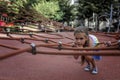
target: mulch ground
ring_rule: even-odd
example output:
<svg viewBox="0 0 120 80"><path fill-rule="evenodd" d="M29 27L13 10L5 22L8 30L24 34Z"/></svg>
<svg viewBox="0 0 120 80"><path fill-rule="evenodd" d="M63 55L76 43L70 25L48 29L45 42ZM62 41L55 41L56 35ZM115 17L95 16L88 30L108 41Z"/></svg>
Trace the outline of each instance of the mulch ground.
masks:
<svg viewBox="0 0 120 80"><path fill-rule="evenodd" d="M24 52L20 54L12 57L10 57L0 61L0 80L120 80L120 61L120 56L103 56L101 61L96 62L99 70L99 74L95 75L94 75L89 72L85 72L83 69L85 65L81 66L80 63L80 59L76 60L72 57L74 56L53 55L49 55L43 54L32 55L32 54L28 52ZM20 48L25 48L29 46L26 44L22 44L21 42L14 40L6 40L0 39L0 43L14 46ZM13 51L15 50L7 49L9 48L0 47L0 55L8 53ZM98 35L100 36L97 37L101 40L100 41L106 40L106 41L110 40L114 41L114 39L110 37L106 37ZM63 34L65 36L71 36L69 37L73 38L73 35L72 34L68 32L67 34L63 33L60 34ZM66 43L69 41L66 39L61 41ZM58 41L59 41L59 39L55 40ZM39 43L37 40L36 43ZM46 36L50 36L46 34ZM54 37L53 35L50 37ZM34 41L29 41L32 42ZM43 47L42 49L44 49ZM51 50L50 48L49 50Z"/></svg>

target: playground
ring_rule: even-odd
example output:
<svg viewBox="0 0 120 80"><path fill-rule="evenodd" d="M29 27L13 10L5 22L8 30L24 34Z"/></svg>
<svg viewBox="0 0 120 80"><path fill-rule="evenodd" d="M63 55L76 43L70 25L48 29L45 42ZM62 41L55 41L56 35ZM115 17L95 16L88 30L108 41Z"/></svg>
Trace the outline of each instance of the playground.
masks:
<svg viewBox="0 0 120 80"><path fill-rule="evenodd" d="M99 39L100 40L100 44L106 44L102 42L106 42L111 41L112 45L108 47L96 48L80 49L80 51L75 51L75 49L71 47L74 39L73 34L73 32L60 32L58 33L42 33L22 34L18 33L14 34L10 33L1 33L0 40L0 58L1 62L0 67L1 65L0 72L0 80L118 80L120 79L119 74L120 70L119 69L120 65L119 60L120 60L119 55L120 55L119 46L119 35L114 33L115 34L111 33L110 34L106 33L99 33L93 32L90 34L95 34ZM82 69L85 67L80 65L80 59L76 60L73 57L74 54L78 55L82 55L83 53L82 50L87 50L87 54L86 52L83 54L89 55L99 55L103 56L101 61L98 61L97 64L99 68L99 73L96 75L91 74L90 72L86 72ZM88 50L101 50L98 54L94 51L92 53Z"/></svg>
<svg viewBox="0 0 120 80"><path fill-rule="evenodd" d="M49 0L0 0L0 80L120 80L120 51L120 4L119 0L113 0L109 1L103 0ZM84 57L84 61L86 60L87 63L81 66L82 58L75 59L75 56L80 56ZM101 56L102 58L95 64L93 56ZM74 34L76 28L80 28L81 32ZM90 66L88 67L89 71L85 71L86 65ZM89 38L91 34L94 38ZM87 57L91 57L88 61ZM81 28L85 28L85 30ZM92 67L90 65L91 62ZM98 70L97 72L97 68L99 68ZM92 74L94 70L94 74ZM81 40L81 42L78 41ZM91 45L92 42L92 47Z"/></svg>

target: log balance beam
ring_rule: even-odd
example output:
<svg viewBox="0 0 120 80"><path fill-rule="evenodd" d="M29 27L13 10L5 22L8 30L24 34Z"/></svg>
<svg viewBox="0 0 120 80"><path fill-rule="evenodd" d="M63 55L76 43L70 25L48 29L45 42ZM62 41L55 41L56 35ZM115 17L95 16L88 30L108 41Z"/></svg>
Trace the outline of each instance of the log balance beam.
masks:
<svg viewBox="0 0 120 80"><path fill-rule="evenodd" d="M63 50L53 51L46 51L38 50L40 51L35 51L35 54L41 54L56 55L94 55L109 56L120 56L120 48L119 50L116 46L115 49L111 51L110 49L108 50L101 50L101 48L97 48L99 47L95 48L82 48L78 50L80 51L70 50L66 52L63 52ZM28 51L32 53L33 52L32 49L33 49L30 45L29 47L22 49L16 50L8 53L0 56L0 60L1 60L17 55L25 52L29 52ZM34 46L37 47L41 47L39 46L43 47L43 45L42 44L38 44ZM52 44L53 45L48 45L50 46L54 45ZM97 51L98 50L100 51Z"/></svg>

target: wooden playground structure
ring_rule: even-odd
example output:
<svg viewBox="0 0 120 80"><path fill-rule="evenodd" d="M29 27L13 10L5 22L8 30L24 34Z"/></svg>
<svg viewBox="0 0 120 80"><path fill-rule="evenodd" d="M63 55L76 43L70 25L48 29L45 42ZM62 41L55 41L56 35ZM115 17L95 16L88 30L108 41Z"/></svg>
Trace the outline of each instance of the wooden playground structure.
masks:
<svg viewBox="0 0 120 80"><path fill-rule="evenodd" d="M36 54L41 54L58 55L94 55L111 56L120 56L120 35L119 35L120 33L98 33L92 32L90 33L98 36L101 35L105 37L110 37L114 39L114 41L110 41L110 40L105 42L103 41L99 41L101 42L97 45L104 45L103 47L87 48L75 48L71 46L73 46L72 44L74 41L73 35L71 34L73 32L70 32L69 36L65 36L59 33L41 33L44 35L40 35L40 33L35 33L31 32L27 33L19 33L5 32L1 32L1 35L4 35L2 36L0 36L0 39L7 40L15 40L21 42L21 44L29 45L29 46L23 49L19 49L19 48L8 45L7 45L0 43L0 46L3 47L15 50L13 51L12 51L4 55L2 55L0 56L0 60L5 59L24 52L29 52L35 55ZM47 51L43 50L42 51L36 48L40 48L38 47L42 47L51 49L51 51ZM66 39L70 40L66 43L65 43L59 40L64 40ZM35 41L40 41L39 42L39 44L34 44ZM68 33L65 32L60 32L66 34ZM57 49L54 51L52 51L52 49ZM32 42L27 41L28 40L33 40L31 41ZM51 35L52 35L52 37L48 37ZM55 41L58 40L60 41ZM108 51L111 50L113 51ZM1 28L3 28L2 26ZM72 35L72 37L70 36ZM66 51L67 49L67 53ZM85 51L87 52L84 52Z"/></svg>
<svg viewBox="0 0 120 80"><path fill-rule="evenodd" d="M96 35L99 39L100 41L99 45L103 45L103 47L89 48L74 48L73 45L74 39L73 32L66 31L68 32L48 33L43 32L41 33L37 33L33 31L27 31L27 33L21 32L1 32L0 35L0 57L1 65L0 79L3 80L31 80L35 79L40 80L49 80L51 77L51 79L60 80L58 79L65 80L73 80L73 79L77 80L81 79L84 80L89 79L85 77L86 75L92 79L97 77L98 80L101 80L101 76L106 79L111 79L115 78L118 79L120 78L116 78L120 75L116 75L114 74L120 71L116 69L120 66L116 66L120 63L113 65L115 69L116 72L111 72L115 75L113 76L108 76L112 74L108 71L104 73L108 75L103 76L103 70L107 68L111 71L109 68L112 68L112 65L108 67L106 66L113 63L113 61L117 61L120 55L120 37L119 35L120 33L108 33L94 32L90 32L88 33ZM95 76L90 75L78 68L81 67L73 61L75 60L70 58L72 57L66 57L68 56L72 56L74 55L100 55L108 58L105 60L104 58L105 67L101 69L100 74L99 74ZM102 63L98 65L103 67L103 63ZM110 63L109 63L107 59L109 59ZM77 77L81 75L83 77ZM108 56L110 56L110 60L109 58ZM76 71L77 69L78 71L78 72ZM64 77L64 78L62 77L63 75ZM76 79L75 77L76 74ZM67 70L66 68L67 66ZM58 72L59 70L59 74ZM71 72L72 70L72 74Z"/></svg>

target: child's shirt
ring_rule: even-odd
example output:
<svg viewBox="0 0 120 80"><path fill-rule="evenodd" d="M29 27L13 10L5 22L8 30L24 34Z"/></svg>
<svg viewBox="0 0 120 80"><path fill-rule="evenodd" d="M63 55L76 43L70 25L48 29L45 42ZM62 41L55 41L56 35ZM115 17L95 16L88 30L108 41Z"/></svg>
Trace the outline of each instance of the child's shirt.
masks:
<svg viewBox="0 0 120 80"><path fill-rule="evenodd" d="M92 46L95 47L99 42L99 41L95 35L91 35L90 33L89 38L91 38L93 42ZM94 60L101 60L102 57L100 56L93 56ZM98 50L97 49L97 51L98 51Z"/></svg>

